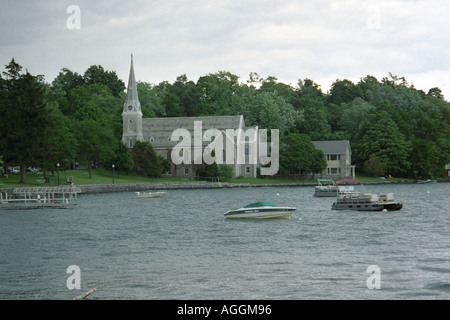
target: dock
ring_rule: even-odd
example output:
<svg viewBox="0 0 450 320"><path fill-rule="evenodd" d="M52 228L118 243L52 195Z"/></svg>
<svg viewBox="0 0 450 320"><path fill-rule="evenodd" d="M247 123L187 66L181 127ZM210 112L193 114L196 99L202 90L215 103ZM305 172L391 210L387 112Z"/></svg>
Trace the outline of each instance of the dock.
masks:
<svg viewBox="0 0 450 320"><path fill-rule="evenodd" d="M28 209L51 208L68 208L77 204L77 195L81 192L80 188L70 185L71 186L44 187L15 188L12 193L4 192L0 192L0 209Z"/></svg>

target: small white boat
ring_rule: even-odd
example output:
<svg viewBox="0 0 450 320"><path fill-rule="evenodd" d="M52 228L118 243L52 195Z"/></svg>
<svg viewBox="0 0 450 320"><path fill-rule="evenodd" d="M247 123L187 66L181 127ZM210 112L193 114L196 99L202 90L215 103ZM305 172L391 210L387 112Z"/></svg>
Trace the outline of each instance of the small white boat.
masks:
<svg viewBox="0 0 450 320"><path fill-rule="evenodd" d="M369 211L389 211L398 210L402 209L402 203L394 200L394 196L393 193L377 194L372 193L368 193L364 188L362 184L359 180L351 179L341 180L336 182L337 186L340 183L349 183L360 184L363 189L363 192L339 193L336 200L332 205L332 210L346 210Z"/></svg>
<svg viewBox="0 0 450 320"><path fill-rule="evenodd" d="M138 198L161 198L165 196L167 192L163 191L146 191L144 192L135 192L135 197Z"/></svg>
<svg viewBox="0 0 450 320"><path fill-rule="evenodd" d="M334 181L335 180L329 179L318 179L318 186L315 186L315 190L314 197L336 197L340 191L342 193L347 193L355 191L353 186L337 186Z"/></svg>
<svg viewBox="0 0 450 320"><path fill-rule="evenodd" d="M290 218L297 208L293 207L280 207L269 201L263 201L259 202L251 203L245 206L238 209L233 209L228 211L224 214L226 218L241 219L260 219L279 218L283 218L285 219Z"/></svg>
<svg viewBox="0 0 450 320"><path fill-rule="evenodd" d="M437 180L428 179L426 180L420 180L416 183L421 184L426 184L433 183L437 183Z"/></svg>

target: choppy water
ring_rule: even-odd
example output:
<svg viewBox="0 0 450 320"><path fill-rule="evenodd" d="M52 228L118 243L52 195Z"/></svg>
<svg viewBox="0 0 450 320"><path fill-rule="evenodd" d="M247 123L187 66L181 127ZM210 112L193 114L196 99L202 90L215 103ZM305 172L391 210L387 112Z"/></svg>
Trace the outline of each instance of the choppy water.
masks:
<svg viewBox="0 0 450 320"><path fill-rule="evenodd" d="M162 199L135 199L132 192L96 195L79 195L77 208L64 210L45 209L18 211L0 211L0 299L70 299L92 288L98 289L91 299L365 299L450 299L450 221L449 206L450 184L439 183L424 185L377 185L365 186L371 192L393 192L396 198L404 203L403 210L394 212L373 212L331 211L332 198L313 198L313 187L223 189L217 190L172 190ZM270 200L279 205L296 206L297 212L289 220L226 220L222 214L228 210L258 200ZM70 265L80 266L81 274L81 290L68 290L66 283L70 275L66 271ZM366 271L372 264L380 268L380 289L368 289L366 281L372 275Z"/></svg>

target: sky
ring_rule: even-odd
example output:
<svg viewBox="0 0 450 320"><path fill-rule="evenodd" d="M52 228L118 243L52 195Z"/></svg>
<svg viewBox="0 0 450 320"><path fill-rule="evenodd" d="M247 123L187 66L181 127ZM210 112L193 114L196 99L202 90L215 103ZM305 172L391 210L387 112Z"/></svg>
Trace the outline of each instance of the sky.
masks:
<svg viewBox="0 0 450 320"><path fill-rule="evenodd" d="M237 75L242 83L248 81L250 72L256 72L262 78L275 77L281 82L297 86L298 80L311 79L326 93L334 81L346 79L356 82L369 74L380 80L391 73L404 78L417 89L427 92L430 88L439 87L450 102L450 2L443 0L338 0L276 0L167 0L163 1L71 0L0 0L0 63L3 69L13 59L34 75L44 75L46 82L51 83L64 67L82 75L90 65L100 65L106 70L113 71L127 84L130 65L130 55L134 55L136 80L157 84L163 81L174 82L178 76L185 74L189 80L196 82L199 77L220 71L227 71Z"/></svg>

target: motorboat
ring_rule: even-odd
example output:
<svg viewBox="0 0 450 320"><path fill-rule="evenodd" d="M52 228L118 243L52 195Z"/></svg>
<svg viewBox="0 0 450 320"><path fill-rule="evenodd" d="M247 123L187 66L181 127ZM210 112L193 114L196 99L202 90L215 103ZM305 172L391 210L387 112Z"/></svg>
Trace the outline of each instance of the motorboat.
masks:
<svg viewBox="0 0 450 320"><path fill-rule="evenodd" d="M342 192L338 194L336 201L332 205L332 210L346 210L369 211L393 211L402 209L403 204L395 200L393 193L386 193L382 194L368 193L364 188L362 184L359 180L351 179L346 179L344 180L340 180L336 182L336 185L349 183L360 184L363 190L362 192Z"/></svg>
<svg viewBox="0 0 450 320"><path fill-rule="evenodd" d="M233 209L228 211L224 214L226 218L241 219L258 219L281 218L290 218L297 208L291 207L278 206L272 202L268 201L261 201L259 202L251 203L242 207L238 209Z"/></svg>
<svg viewBox="0 0 450 320"><path fill-rule="evenodd" d="M338 195L338 191L344 193L353 192L355 187L351 186L337 186L333 179L318 179L318 184L315 188L314 197L335 197Z"/></svg>
<svg viewBox="0 0 450 320"><path fill-rule="evenodd" d="M433 183L437 183L437 180L429 179L425 180L420 180L416 183L421 184L426 184Z"/></svg>
<svg viewBox="0 0 450 320"><path fill-rule="evenodd" d="M143 192L135 192L135 197L138 198L161 198L165 196L166 195L166 191L147 191Z"/></svg>

